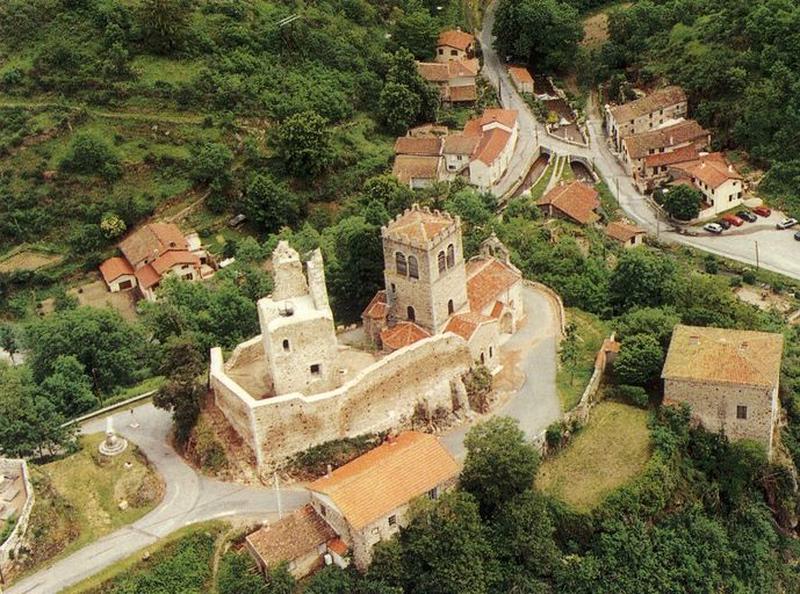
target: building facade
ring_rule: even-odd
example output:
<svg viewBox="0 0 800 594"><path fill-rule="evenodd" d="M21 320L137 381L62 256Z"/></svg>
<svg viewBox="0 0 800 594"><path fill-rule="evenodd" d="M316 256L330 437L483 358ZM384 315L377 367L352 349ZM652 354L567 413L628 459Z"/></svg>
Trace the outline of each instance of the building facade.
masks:
<svg viewBox="0 0 800 594"><path fill-rule="evenodd" d="M611 140L615 150L620 153L622 146L622 139L627 136L652 130L660 127L673 120L678 120L686 117L688 109L688 103L685 93L680 87L670 86L656 91L651 94L624 104L615 106L605 105L606 131Z"/></svg>

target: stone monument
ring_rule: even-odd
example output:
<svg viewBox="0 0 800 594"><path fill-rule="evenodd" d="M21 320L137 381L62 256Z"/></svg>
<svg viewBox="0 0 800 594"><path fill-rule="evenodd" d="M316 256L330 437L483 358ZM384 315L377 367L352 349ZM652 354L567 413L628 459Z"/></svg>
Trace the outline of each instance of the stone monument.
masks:
<svg viewBox="0 0 800 594"><path fill-rule="evenodd" d="M99 448L100 453L107 456L115 456L120 454L127 448L128 444L127 440L116 435L113 428L113 420L111 416L108 416L106 424L106 439L100 443Z"/></svg>

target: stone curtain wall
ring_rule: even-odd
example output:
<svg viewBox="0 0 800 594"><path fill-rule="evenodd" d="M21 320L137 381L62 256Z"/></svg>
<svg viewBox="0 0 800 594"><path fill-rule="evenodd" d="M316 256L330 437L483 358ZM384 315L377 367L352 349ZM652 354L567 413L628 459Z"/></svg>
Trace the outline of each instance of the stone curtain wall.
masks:
<svg viewBox="0 0 800 594"><path fill-rule="evenodd" d="M363 370L351 380L335 390L310 396L295 393L257 401L226 374L220 349L211 349L210 383L215 392L217 405L232 425L255 451L260 471L269 471L287 457L331 440L408 426L417 403L423 402L432 410L441 405L451 411L453 400L451 381L459 382L462 375L470 368L472 361L468 347L464 341L455 335L447 334L428 338L389 355Z"/></svg>
<svg viewBox="0 0 800 594"><path fill-rule="evenodd" d="M34 502L34 492L31 484L26 461L19 459L0 459L0 474L21 472L23 479L23 486L26 496L26 502L17 517L15 527L7 539L0 546L0 569L5 571L13 565L13 561L23 544L31 512Z"/></svg>

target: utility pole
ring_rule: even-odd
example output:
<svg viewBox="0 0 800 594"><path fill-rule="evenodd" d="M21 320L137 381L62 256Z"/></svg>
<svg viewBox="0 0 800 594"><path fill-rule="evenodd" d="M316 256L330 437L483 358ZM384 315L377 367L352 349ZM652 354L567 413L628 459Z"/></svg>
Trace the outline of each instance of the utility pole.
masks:
<svg viewBox="0 0 800 594"><path fill-rule="evenodd" d="M279 519L282 519L282 506L280 490L279 485L278 473L274 471L274 485L276 494L277 508Z"/></svg>
<svg viewBox="0 0 800 594"><path fill-rule="evenodd" d="M619 176L616 176L615 179L616 186L617 196L618 203L621 203L620 189L619 184Z"/></svg>
<svg viewBox="0 0 800 594"><path fill-rule="evenodd" d="M757 271L759 268L759 253L758 242L754 240L755 248L756 268Z"/></svg>

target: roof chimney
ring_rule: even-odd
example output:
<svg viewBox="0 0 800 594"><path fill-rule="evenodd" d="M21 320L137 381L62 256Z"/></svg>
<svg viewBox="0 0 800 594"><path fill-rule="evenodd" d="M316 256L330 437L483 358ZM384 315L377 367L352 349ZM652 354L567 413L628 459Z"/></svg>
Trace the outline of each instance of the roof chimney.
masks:
<svg viewBox="0 0 800 594"><path fill-rule="evenodd" d="M729 163L728 166L728 170L729 172L733 172L733 165Z"/></svg>

